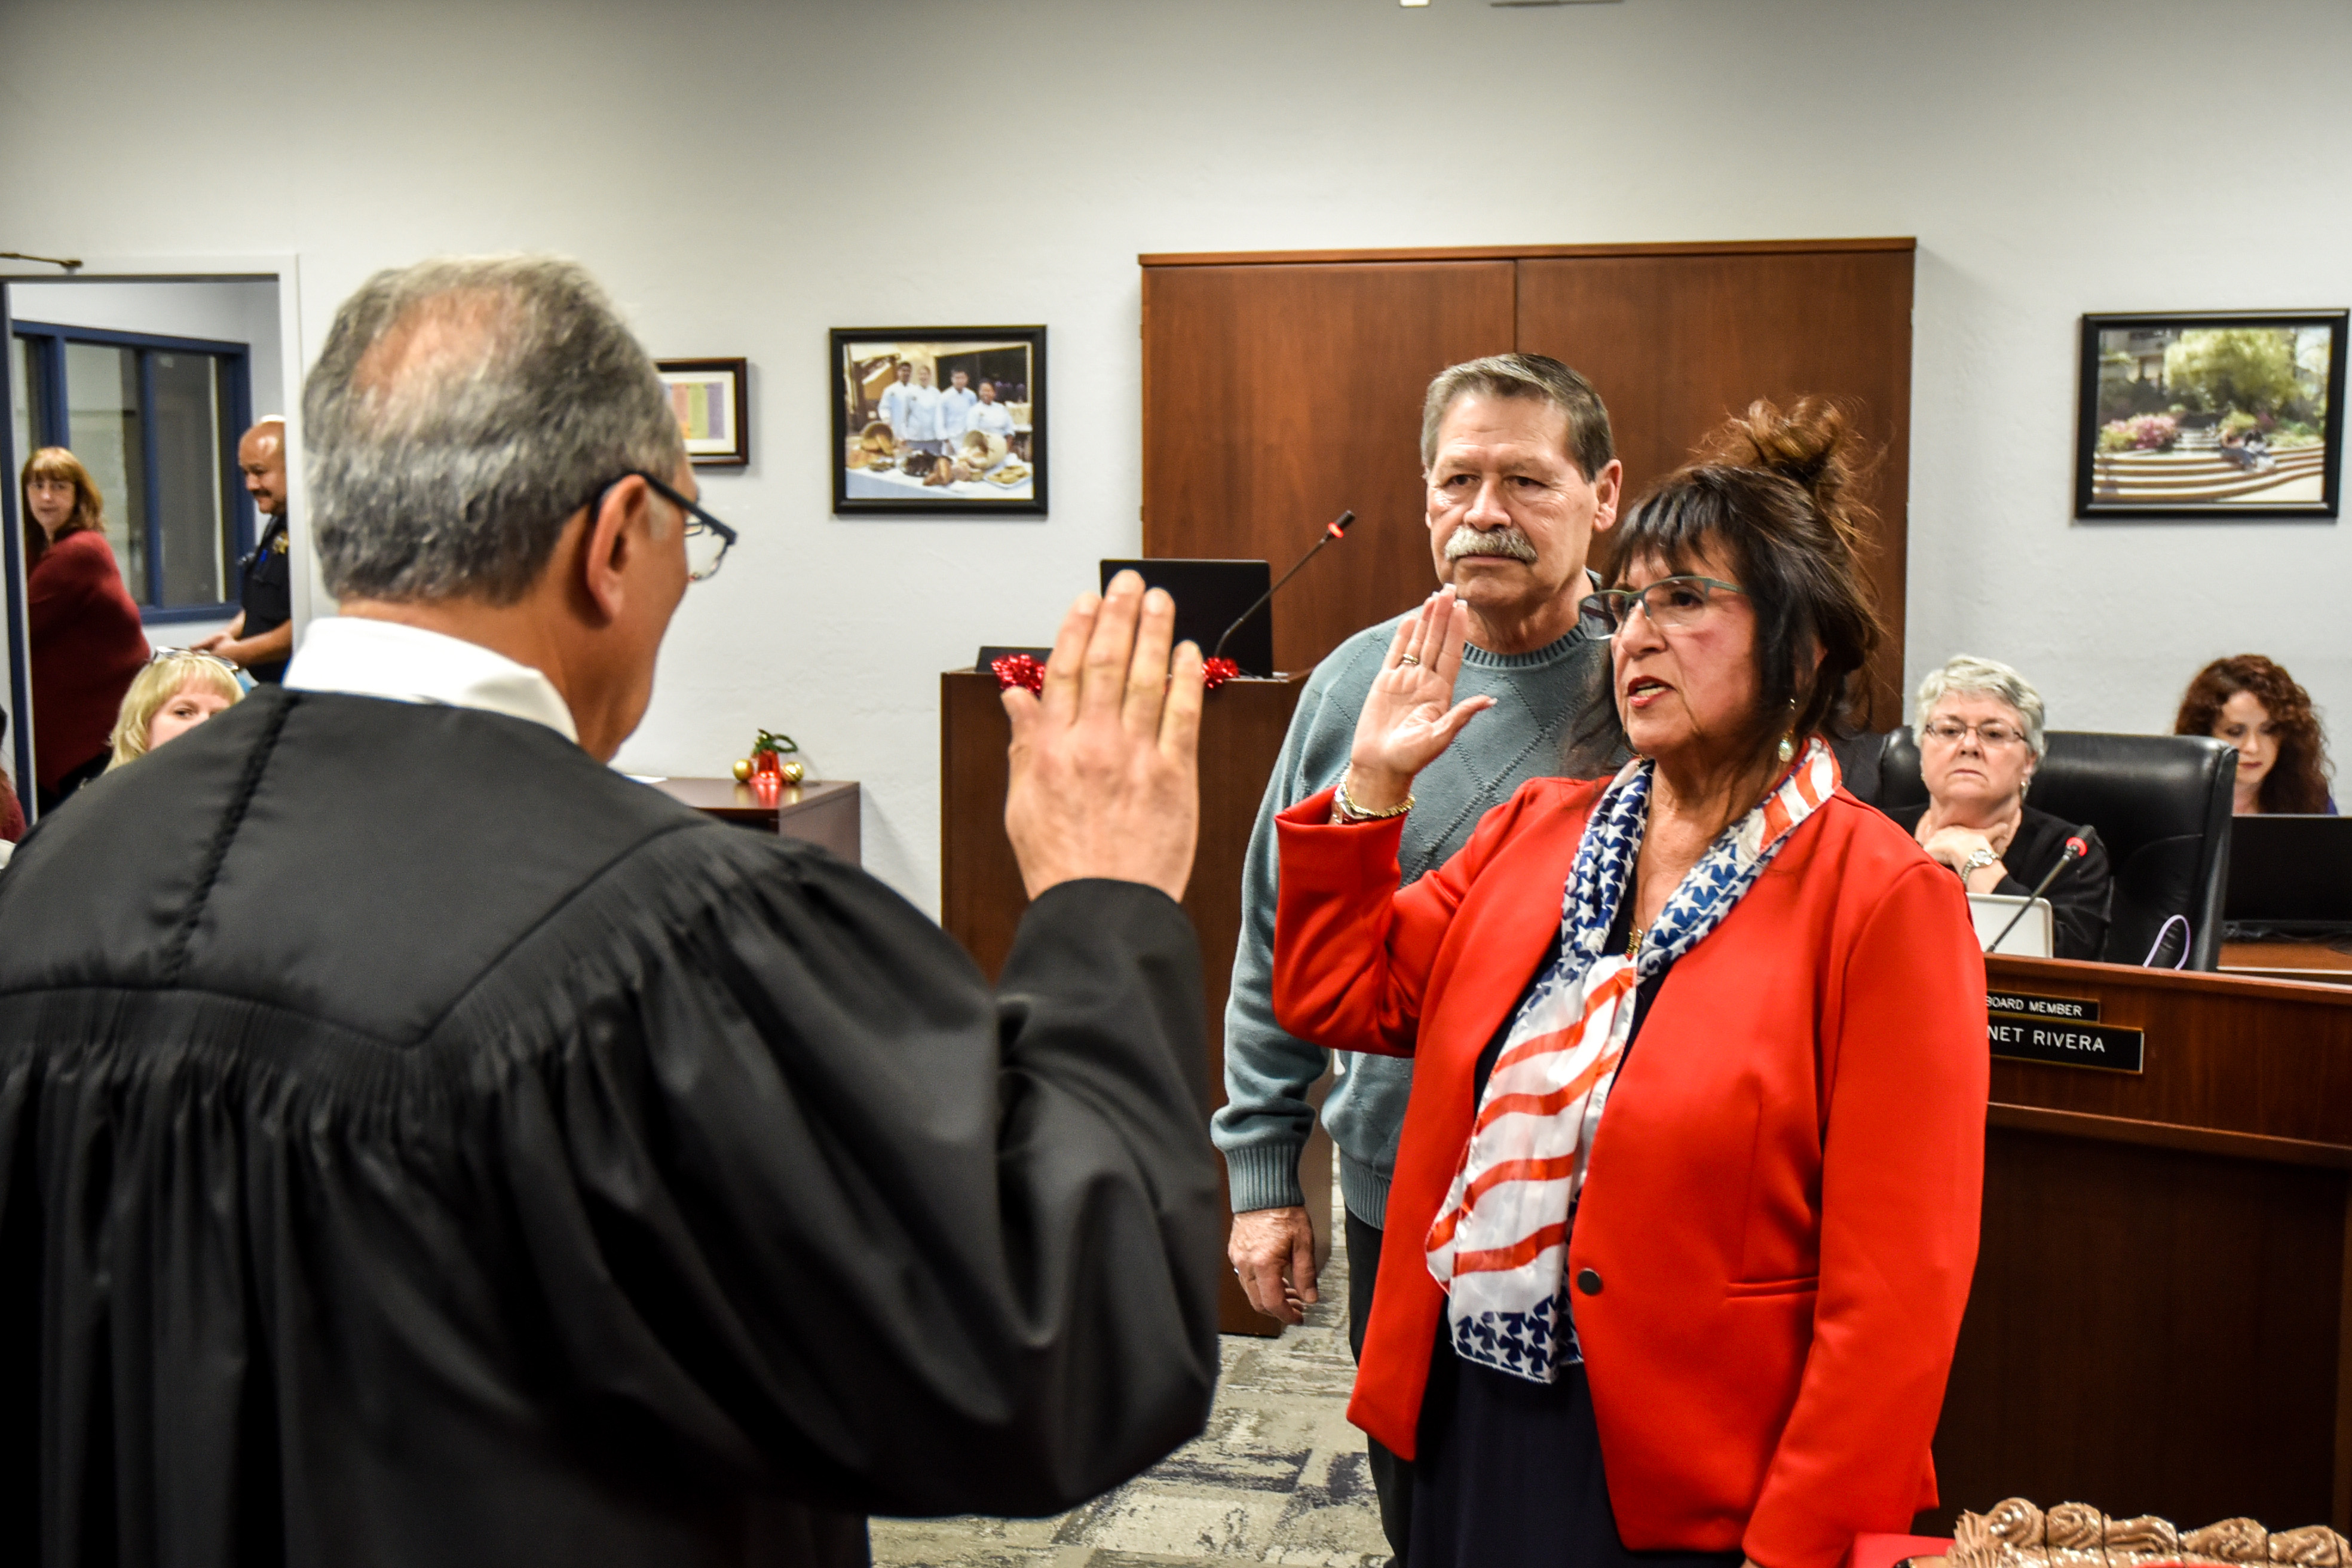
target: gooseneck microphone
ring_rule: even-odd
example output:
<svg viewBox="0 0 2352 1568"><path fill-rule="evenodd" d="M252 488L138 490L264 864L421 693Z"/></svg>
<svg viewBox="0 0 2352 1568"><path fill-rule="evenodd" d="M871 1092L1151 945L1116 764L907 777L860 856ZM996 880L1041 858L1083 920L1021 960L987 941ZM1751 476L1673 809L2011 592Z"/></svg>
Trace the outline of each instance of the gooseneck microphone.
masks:
<svg viewBox="0 0 2352 1568"><path fill-rule="evenodd" d="M1236 630L1266 605L1273 596L1326 546L1343 539L1347 529L1355 520L1355 514L1349 509L1324 528L1322 537L1289 570L1228 626L1219 638L1210 658L1222 657L1224 646Z"/></svg>
<svg viewBox="0 0 2352 1568"><path fill-rule="evenodd" d="M2087 853L2088 844L2080 835L2069 837L2059 859L2042 878L1996 937L1982 950L1988 954L1995 952L2034 900L2040 898L2066 867Z"/></svg>

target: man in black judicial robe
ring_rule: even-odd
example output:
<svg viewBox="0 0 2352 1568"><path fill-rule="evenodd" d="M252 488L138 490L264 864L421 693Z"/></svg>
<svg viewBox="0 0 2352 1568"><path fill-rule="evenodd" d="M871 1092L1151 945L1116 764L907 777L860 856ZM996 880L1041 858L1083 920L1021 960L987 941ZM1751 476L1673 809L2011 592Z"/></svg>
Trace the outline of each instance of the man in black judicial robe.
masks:
<svg viewBox="0 0 2352 1568"><path fill-rule="evenodd" d="M715 543L653 367L585 275L568 263L508 258L431 263L374 279L342 308L307 393L320 555L345 616L314 626L287 678L45 818L0 879L0 1558L25 1564L836 1564L866 1561L864 1513L1061 1510L1124 1479L1201 1428L1215 1373L1216 1180L1202 1123L1199 955L1177 903L1192 854L1198 650L1168 651L1173 607L1130 579L1072 610L1041 700L1017 692L1008 825L1034 900L994 994L950 940L891 891L819 850L707 820L603 765L642 715L668 616Z"/></svg>

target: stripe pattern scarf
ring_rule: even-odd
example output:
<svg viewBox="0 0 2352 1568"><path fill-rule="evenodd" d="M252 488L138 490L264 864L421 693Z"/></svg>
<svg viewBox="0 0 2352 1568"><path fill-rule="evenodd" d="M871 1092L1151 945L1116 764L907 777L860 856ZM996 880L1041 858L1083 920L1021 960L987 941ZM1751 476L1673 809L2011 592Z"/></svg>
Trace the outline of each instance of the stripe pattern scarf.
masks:
<svg viewBox="0 0 2352 1568"><path fill-rule="evenodd" d="M1677 885L1633 958L1602 952L1634 870L1647 819L1654 763L1636 758L1611 783L1587 823L1565 890L1559 942L1522 1000L1486 1086L1460 1165L1426 1241L1427 1266L1448 1297L1448 1332L1462 1358L1542 1384L1581 1359L1564 1289L1569 1232L1597 1126L1630 1038L1637 989L1709 934L1749 889L1789 837L1839 785L1839 769L1827 746L1814 738L1772 794L1716 840Z"/></svg>

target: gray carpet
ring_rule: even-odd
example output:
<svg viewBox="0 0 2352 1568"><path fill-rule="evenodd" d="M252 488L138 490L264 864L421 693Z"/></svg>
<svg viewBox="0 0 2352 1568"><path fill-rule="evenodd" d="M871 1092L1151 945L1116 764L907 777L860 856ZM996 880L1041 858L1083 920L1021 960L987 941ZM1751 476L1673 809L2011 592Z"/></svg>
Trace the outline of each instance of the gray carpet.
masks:
<svg viewBox="0 0 2352 1568"><path fill-rule="evenodd" d="M1344 1409L1354 1370L1346 1338L1347 1261L1343 1244L1336 1247L1306 1323L1274 1340L1224 1336L1223 1372L1210 1424L1202 1436L1136 1480L1066 1515L1042 1520L962 1519L872 1521L874 1562L887 1568L1140 1568L1144 1565L1269 1563L1332 1568L1379 1568L1389 1561L1366 1466L1363 1435L1346 1422Z"/></svg>

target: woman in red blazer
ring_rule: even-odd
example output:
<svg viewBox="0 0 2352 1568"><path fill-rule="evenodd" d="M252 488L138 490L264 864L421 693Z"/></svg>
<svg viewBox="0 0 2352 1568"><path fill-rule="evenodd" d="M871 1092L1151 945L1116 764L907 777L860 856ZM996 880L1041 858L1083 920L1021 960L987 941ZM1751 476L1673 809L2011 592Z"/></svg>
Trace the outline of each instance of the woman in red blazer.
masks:
<svg viewBox="0 0 2352 1568"><path fill-rule="evenodd" d="M1831 410L1807 403L1786 416L1759 404L1622 523L1619 586L1608 593L1616 699L1636 760L1613 781L1529 783L1444 868L1399 892L1396 851L1412 779L1484 704L1451 704L1465 623L1446 589L1401 630L1365 709L1348 775L1281 817L1275 1005L1285 1028L1328 1046L1417 1058L1352 1419L1414 1466L1411 1568L1620 1563L1630 1550L1772 1568L1833 1568L1859 1531L1900 1531L1937 1499L1928 1451L1975 1259L1988 1075L1982 966L1959 885L1889 820L1844 794L1821 739L1877 637L1856 557L1844 428Z"/></svg>
<svg viewBox="0 0 2352 1568"><path fill-rule="evenodd" d="M103 531L102 498L84 466L65 447L43 447L28 458L19 478L27 560L27 631L31 662L37 796L46 813L105 769L111 756L110 736L124 694L150 656L138 609L127 593Z"/></svg>

